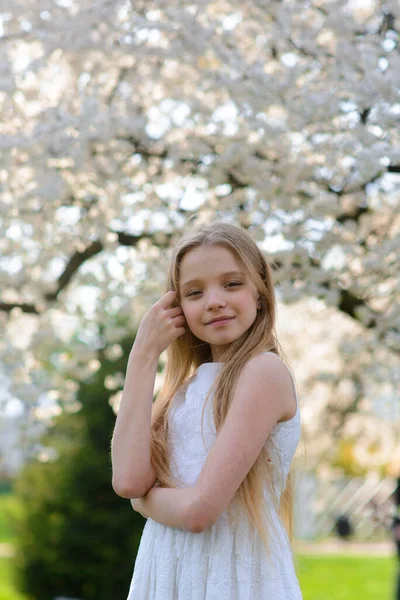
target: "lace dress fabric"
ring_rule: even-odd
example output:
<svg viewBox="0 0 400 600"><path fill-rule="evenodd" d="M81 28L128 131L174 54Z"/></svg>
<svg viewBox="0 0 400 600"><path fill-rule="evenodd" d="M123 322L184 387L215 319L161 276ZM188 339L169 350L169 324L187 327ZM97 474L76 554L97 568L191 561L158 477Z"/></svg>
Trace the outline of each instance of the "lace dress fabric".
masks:
<svg viewBox="0 0 400 600"><path fill-rule="evenodd" d="M266 555L258 531L249 525L247 519L241 518L233 527L228 521L226 510L212 527L202 533L193 533L166 526L149 518L144 527L127 600L301 600L302 596L295 571L290 544L285 530L277 514L273 514L278 537L274 542L272 556ZM193 486L198 478L216 435L212 411L212 398L206 403L203 425L204 446L202 435L201 420L204 400L220 368L222 363L205 363L199 367L194 378L184 385L174 398L169 420L171 460L171 472L185 487ZM292 419L277 424L271 432L284 477L285 481L300 438L300 415L298 397L295 389L297 408L296 415ZM282 482L276 479L275 484L279 498L283 490ZM268 503L267 489L264 497Z"/></svg>

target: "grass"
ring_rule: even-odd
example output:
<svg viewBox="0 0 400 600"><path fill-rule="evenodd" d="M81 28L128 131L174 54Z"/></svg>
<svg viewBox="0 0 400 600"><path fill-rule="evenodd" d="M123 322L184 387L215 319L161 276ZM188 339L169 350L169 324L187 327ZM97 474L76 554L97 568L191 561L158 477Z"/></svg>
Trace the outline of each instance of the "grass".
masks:
<svg viewBox="0 0 400 600"><path fill-rule="evenodd" d="M298 565L298 575L301 588L303 592L304 600L394 600L394 584L396 568L396 557L350 556L323 556L309 555L307 556L299 556Z"/></svg>

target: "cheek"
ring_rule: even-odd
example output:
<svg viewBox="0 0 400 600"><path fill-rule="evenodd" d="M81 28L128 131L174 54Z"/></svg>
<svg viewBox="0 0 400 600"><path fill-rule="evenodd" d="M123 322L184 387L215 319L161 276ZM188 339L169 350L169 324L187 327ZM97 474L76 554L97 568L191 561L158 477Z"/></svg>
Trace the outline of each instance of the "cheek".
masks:
<svg viewBox="0 0 400 600"><path fill-rule="evenodd" d="M196 317L196 307L193 305L187 304L182 306L182 308L185 318L188 323L191 323Z"/></svg>
<svg viewBox="0 0 400 600"><path fill-rule="evenodd" d="M247 297L242 299L241 305L246 312L248 312L249 316L253 316L257 314L257 302L253 295L248 295Z"/></svg>

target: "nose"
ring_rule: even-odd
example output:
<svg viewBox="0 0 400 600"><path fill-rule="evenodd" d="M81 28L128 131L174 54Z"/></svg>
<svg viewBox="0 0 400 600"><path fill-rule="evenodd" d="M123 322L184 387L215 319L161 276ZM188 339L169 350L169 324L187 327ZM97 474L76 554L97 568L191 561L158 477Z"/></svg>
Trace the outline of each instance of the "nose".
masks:
<svg viewBox="0 0 400 600"><path fill-rule="evenodd" d="M207 295L206 302L206 310L214 310L225 306L226 302L218 291L210 291Z"/></svg>

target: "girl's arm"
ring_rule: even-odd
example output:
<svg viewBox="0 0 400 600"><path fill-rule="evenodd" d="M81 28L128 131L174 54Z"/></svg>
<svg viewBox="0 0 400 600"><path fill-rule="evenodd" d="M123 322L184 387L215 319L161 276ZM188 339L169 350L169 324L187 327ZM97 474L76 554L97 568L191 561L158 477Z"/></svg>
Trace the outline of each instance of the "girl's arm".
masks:
<svg viewBox="0 0 400 600"><path fill-rule="evenodd" d="M207 458L198 480L192 488L175 489L154 487L142 498L131 500L133 508L144 516L169 526L197 533L210 528L226 508L245 477L255 462L275 424L282 420L293 417L296 411L296 405L292 383L288 369L279 358L269 355L261 355L250 360L244 368L239 380L226 420Z"/></svg>
<svg viewBox="0 0 400 600"><path fill-rule="evenodd" d="M146 495L140 498L131 499L132 508L146 518L150 518L165 525L194 533L198 532L189 519L190 509L193 503L194 492L194 488L163 488L155 486L150 489Z"/></svg>
<svg viewBox="0 0 400 600"><path fill-rule="evenodd" d="M144 495L157 478L150 462L150 438L151 416L154 387L158 361L157 356L134 346L130 353L123 392L112 439L112 466L113 470L112 483L114 489L117 494L123 497L129 498L135 495L139 496Z"/></svg>
<svg viewBox="0 0 400 600"><path fill-rule="evenodd" d="M151 417L154 388L158 359L160 355L172 341L185 333L185 320L181 307L170 307L176 301L176 292L169 291L151 307L141 321L129 359L124 388L113 435L111 449L113 474L112 479L113 488L118 495L127 498L143 496L155 482L156 474L151 464L150 457Z"/></svg>
<svg viewBox="0 0 400 600"><path fill-rule="evenodd" d="M199 532L212 526L227 507L237 490L255 462L275 424L293 417L296 412L296 402L290 374L285 364L279 358L269 354L265 354L253 358L245 365L241 374L225 421L209 453L199 477L193 489L193 504L188 508L190 526Z"/></svg>
<svg viewBox="0 0 400 600"><path fill-rule="evenodd" d="M133 508L146 517L170 526L196 533L203 531L211 527L226 508L240 485L257 458L275 424L280 421L293 417L296 411L296 403L291 378L287 367L279 358L269 355L261 355L250 360L241 373L227 417L208 456L198 479L193 487L175 489L154 487L142 498L131 500Z"/></svg>

